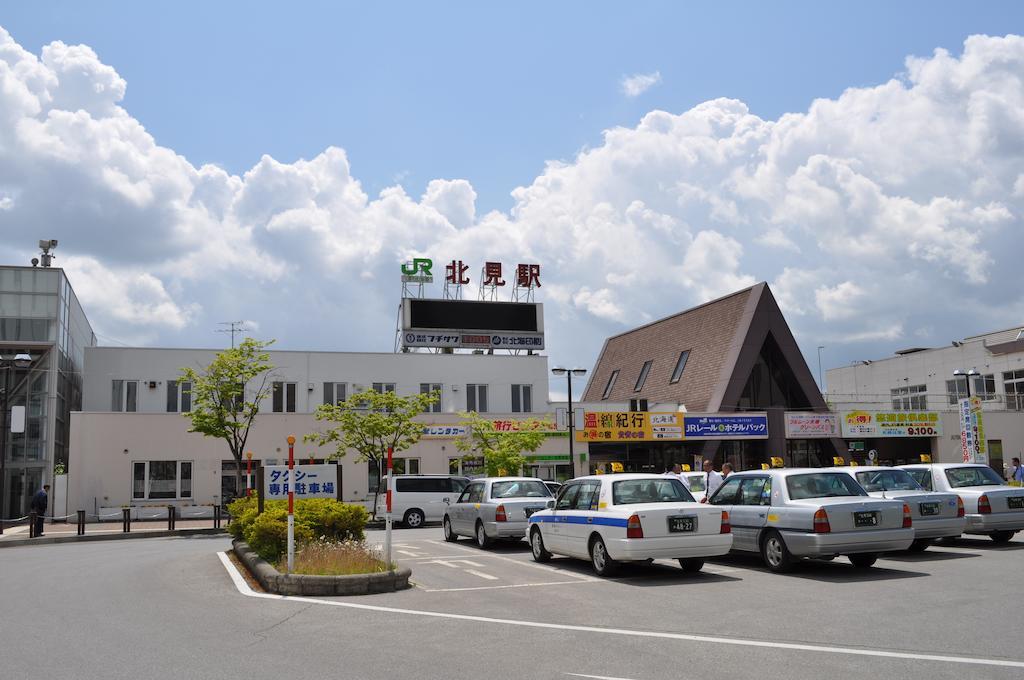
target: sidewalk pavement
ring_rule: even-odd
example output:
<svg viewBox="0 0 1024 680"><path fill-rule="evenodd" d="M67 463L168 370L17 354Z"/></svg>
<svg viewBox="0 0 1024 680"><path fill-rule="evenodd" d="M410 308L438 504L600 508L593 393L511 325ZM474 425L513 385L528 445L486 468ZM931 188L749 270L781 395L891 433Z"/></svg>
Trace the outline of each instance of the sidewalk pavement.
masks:
<svg viewBox="0 0 1024 680"><path fill-rule="evenodd" d="M77 535L77 523L73 522L65 523L45 523L43 537L65 537ZM114 522L88 522L85 526L85 535L102 534L122 534L122 521ZM167 531L168 520L142 520L131 522L131 533L146 532ZM5 526L4 531L0 538L0 543L16 540L24 540L29 538L29 527L27 522L16 526ZM188 529L210 529L214 527L213 519L177 519L175 523L175 530ZM226 527L228 523L226 517L222 522L222 527Z"/></svg>

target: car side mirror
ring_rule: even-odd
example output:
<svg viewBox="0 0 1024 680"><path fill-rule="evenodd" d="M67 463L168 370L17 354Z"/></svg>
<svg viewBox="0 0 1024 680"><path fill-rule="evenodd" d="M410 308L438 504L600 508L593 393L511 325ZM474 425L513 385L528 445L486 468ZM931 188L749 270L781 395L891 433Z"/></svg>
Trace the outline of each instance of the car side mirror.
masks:
<svg viewBox="0 0 1024 680"><path fill-rule="evenodd" d="M549 509L554 508L555 503L554 500L548 500L546 503L546 508Z"/></svg>

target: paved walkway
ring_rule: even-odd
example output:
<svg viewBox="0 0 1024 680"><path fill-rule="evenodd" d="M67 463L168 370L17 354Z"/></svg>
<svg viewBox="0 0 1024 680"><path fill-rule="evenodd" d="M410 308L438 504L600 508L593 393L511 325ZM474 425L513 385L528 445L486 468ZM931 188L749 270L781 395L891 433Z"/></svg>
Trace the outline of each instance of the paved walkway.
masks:
<svg viewBox="0 0 1024 680"><path fill-rule="evenodd" d="M47 523L44 528L44 536L50 537L67 536L75 536L77 532L77 524L73 522L67 523ZM86 523L85 528L86 535L101 533L105 534L122 533L122 522L96 522ZM131 533L167 530L168 524L167 520L145 520L131 522ZM29 537L29 528L27 522L14 526L5 526L4 531L0 538L0 542L25 539ZM177 519L175 523L175 529L213 528L214 524L212 519ZM228 521L224 519L221 526L226 528Z"/></svg>

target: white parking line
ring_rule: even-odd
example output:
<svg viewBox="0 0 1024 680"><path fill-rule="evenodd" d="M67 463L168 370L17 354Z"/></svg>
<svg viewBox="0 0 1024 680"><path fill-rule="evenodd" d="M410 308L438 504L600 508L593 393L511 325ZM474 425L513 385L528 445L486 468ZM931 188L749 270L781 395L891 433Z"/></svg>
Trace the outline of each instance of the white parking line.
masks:
<svg viewBox="0 0 1024 680"><path fill-rule="evenodd" d="M466 573L482 578L486 580L499 580L498 577L487 574L483 572L477 571L473 569L465 569Z"/></svg>
<svg viewBox="0 0 1024 680"><path fill-rule="evenodd" d="M448 543L435 541L429 541L429 542L476 554L480 557L487 556L496 559L510 562L522 566L526 566L560 574L583 581L597 581L597 578L581 574L551 566L542 565L531 561L519 560L491 553L483 553L477 549L466 548Z"/></svg>
<svg viewBox="0 0 1024 680"><path fill-rule="evenodd" d="M410 558L418 558L423 557L422 553L418 552L412 552L405 550L396 549L395 552L406 556Z"/></svg>
<svg viewBox="0 0 1024 680"><path fill-rule="evenodd" d="M765 648L826 654L835 654L882 658L890 658L974 665L1020 668L1024 669L1024 661L986 658L976 658L924 653L902 652L865 648L856 648L809 644L791 643L769 640L727 638L715 636L613 628L486 617L473 615L409 609L305 597L288 597L279 595L253 592L225 553L216 553L239 592L248 597L286 601L312 603L366 611L519 627L607 635L706 643L733 646Z"/></svg>
<svg viewBox="0 0 1024 680"><path fill-rule="evenodd" d="M596 680L632 680L627 678L614 677L610 676L602 676L572 673L566 672L565 675Z"/></svg>
<svg viewBox="0 0 1024 680"><path fill-rule="evenodd" d="M520 588L562 585L576 585L592 583L596 583L598 581L582 581L577 580L573 581L546 582L489 586L446 588L431 589L423 587L420 583L416 586L423 592L455 592L468 591L491 590Z"/></svg>

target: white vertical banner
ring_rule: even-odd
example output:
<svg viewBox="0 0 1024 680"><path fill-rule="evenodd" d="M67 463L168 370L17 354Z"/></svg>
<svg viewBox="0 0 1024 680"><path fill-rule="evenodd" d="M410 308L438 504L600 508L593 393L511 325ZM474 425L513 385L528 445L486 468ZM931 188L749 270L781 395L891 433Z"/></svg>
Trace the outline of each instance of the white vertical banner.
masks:
<svg viewBox="0 0 1024 680"><path fill-rule="evenodd" d="M975 448L973 426L970 400L966 398L958 400L958 408L960 419L960 428L962 455L962 462L967 463L973 463L975 455Z"/></svg>

